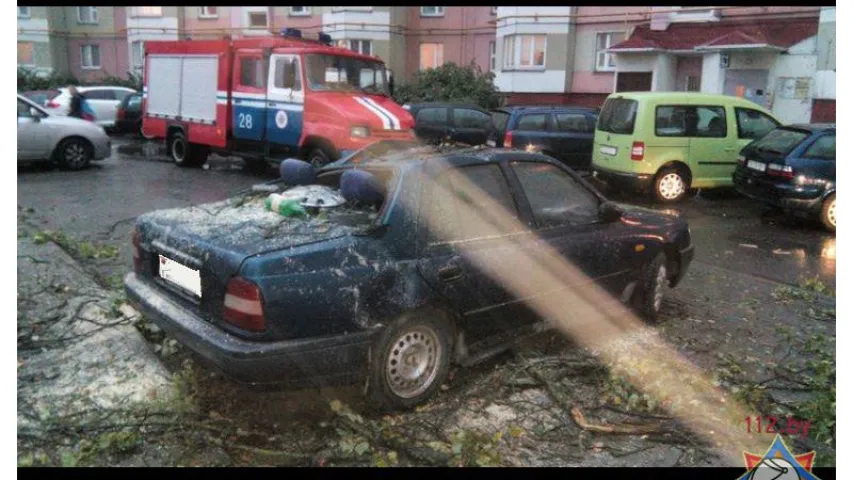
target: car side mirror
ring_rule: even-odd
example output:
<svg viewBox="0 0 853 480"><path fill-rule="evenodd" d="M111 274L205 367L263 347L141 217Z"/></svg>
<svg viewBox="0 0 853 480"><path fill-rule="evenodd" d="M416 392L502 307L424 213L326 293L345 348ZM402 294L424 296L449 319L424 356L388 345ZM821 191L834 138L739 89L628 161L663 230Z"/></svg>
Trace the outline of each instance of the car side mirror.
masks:
<svg viewBox="0 0 853 480"><path fill-rule="evenodd" d="M600 205L599 210L599 218L604 222L608 223L617 221L621 218L623 213L621 209L612 202L605 202Z"/></svg>

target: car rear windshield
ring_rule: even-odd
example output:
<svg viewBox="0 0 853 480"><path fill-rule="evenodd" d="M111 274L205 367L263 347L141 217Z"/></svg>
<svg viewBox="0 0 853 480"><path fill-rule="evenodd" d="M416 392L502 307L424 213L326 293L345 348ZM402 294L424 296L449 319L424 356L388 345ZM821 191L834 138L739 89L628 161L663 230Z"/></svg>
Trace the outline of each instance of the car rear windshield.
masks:
<svg viewBox="0 0 853 480"><path fill-rule="evenodd" d="M778 128L752 143L749 148L757 152L784 156L788 154L810 135L805 131L787 128Z"/></svg>
<svg viewBox="0 0 853 480"><path fill-rule="evenodd" d="M607 100L598 119L597 129L606 132L617 134L633 134L638 106L638 102L635 100L620 98L613 98Z"/></svg>
<svg viewBox="0 0 853 480"><path fill-rule="evenodd" d="M492 111L492 120L495 127L500 131L505 131L510 115L509 113L502 111Z"/></svg>

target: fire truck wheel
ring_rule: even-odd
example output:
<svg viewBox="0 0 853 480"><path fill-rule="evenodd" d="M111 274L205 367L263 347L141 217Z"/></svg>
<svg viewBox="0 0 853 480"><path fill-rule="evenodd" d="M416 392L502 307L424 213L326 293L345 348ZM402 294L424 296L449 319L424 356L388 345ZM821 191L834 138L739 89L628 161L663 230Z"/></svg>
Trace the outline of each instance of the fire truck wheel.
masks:
<svg viewBox="0 0 853 480"><path fill-rule="evenodd" d="M198 146L191 148L185 136L182 132L176 132L170 137L168 149L171 157L177 166L182 167L196 167L202 165L206 160L207 156L202 147Z"/></svg>
<svg viewBox="0 0 853 480"><path fill-rule="evenodd" d="M331 159L327 153L323 149L319 148L315 148L311 150L308 156L308 162L312 164L315 168L319 168L329 163Z"/></svg>

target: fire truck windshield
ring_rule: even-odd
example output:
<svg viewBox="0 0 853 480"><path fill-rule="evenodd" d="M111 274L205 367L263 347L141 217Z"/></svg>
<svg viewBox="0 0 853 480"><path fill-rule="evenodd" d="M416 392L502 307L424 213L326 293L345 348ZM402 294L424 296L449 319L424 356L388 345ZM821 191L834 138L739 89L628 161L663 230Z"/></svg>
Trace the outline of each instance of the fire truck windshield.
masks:
<svg viewBox="0 0 853 480"><path fill-rule="evenodd" d="M317 54L308 54L305 59L306 75L311 91L355 91L389 96L385 68L382 63L374 61L367 61L355 58L344 56Z"/></svg>

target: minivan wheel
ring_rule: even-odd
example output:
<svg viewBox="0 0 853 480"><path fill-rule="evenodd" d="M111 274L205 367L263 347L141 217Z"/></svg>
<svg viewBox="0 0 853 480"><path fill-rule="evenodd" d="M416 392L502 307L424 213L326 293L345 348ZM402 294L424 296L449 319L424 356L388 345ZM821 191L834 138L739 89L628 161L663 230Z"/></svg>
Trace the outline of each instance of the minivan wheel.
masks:
<svg viewBox="0 0 853 480"><path fill-rule="evenodd" d="M690 187L689 183L681 169L673 168L667 168L660 171L656 177L653 188L653 192L657 200L663 203L675 203L681 201L686 195Z"/></svg>
<svg viewBox="0 0 853 480"><path fill-rule="evenodd" d="M439 316L424 312L415 312L397 319L383 331L372 355L368 383L368 397L373 407L381 411L411 408L427 400L438 390L449 374L453 329L450 322Z"/></svg>
<svg viewBox="0 0 853 480"><path fill-rule="evenodd" d="M641 312L651 321L656 321L658 317L662 304L663 294L668 283L667 259L664 253L659 253L655 258L644 267L640 281L637 302L637 306Z"/></svg>
<svg viewBox="0 0 853 480"><path fill-rule="evenodd" d="M820 219L826 229L833 232L836 232L836 203L835 194L833 193L825 200L822 207Z"/></svg>

